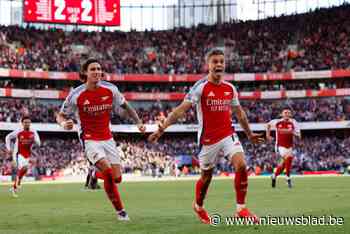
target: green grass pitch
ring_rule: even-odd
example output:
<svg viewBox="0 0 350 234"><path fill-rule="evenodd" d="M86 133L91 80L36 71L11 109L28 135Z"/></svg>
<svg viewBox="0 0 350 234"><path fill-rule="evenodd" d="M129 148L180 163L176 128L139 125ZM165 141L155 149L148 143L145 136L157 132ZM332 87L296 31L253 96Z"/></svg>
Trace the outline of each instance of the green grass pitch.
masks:
<svg viewBox="0 0 350 234"><path fill-rule="evenodd" d="M288 189L283 178L279 178L276 190L271 188L269 179L249 179L248 202L248 207L259 216L293 216L310 215L314 216L331 215L344 218L345 225L339 226L229 226L222 224L215 227L201 224L197 219L192 211L191 205L194 195L194 181L144 182L123 183L120 187L122 198L132 221L126 223L117 221L115 214L103 190L95 191L82 191L83 184L24 184L19 198L12 198L8 191L9 185L0 185L0 234L31 234L82 233L86 234L95 233L101 234L108 233L117 233L168 234L177 233L181 234L234 233L244 234L249 233L333 233L350 233L350 176L341 176L339 177L324 177L294 178L294 189ZM214 180L210 187L205 206L211 214L218 213L224 216L232 215L235 207L235 198L232 180Z"/></svg>

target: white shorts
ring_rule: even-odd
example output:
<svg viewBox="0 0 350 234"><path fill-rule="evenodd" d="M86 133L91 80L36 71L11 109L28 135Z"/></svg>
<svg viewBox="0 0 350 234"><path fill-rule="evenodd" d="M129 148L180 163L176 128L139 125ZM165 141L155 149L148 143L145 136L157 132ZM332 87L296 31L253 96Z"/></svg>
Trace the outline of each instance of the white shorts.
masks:
<svg viewBox="0 0 350 234"><path fill-rule="evenodd" d="M115 141L112 139L108 140L101 141L91 140L86 140L84 141L85 147L85 154L88 159L91 163L95 165L97 161L98 161L103 158L107 159L108 160L110 164L121 164L121 156L119 150L117 149Z"/></svg>
<svg viewBox="0 0 350 234"><path fill-rule="evenodd" d="M292 156L292 147L288 148L281 146L277 146L277 151L280 155L280 156L284 157L285 156Z"/></svg>
<svg viewBox="0 0 350 234"><path fill-rule="evenodd" d="M210 145L202 145L202 146L198 155L200 167L203 170L208 170L212 168L216 165L219 152L222 150L224 154L224 156L232 157L234 154L239 153L244 153L243 147L242 146L236 134L227 137L214 144Z"/></svg>
<svg viewBox="0 0 350 234"><path fill-rule="evenodd" d="M20 154L15 154L14 157L14 159L16 163L16 167L19 169L21 169L21 168L29 166L29 158L26 158Z"/></svg>

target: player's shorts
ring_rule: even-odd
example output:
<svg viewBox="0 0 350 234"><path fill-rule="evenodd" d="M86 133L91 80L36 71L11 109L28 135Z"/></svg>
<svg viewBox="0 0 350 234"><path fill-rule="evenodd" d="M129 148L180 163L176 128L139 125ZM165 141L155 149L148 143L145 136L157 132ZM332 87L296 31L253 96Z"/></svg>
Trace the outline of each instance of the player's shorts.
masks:
<svg viewBox="0 0 350 234"><path fill-rule="evenodd" d="M214 144L210 145L202 145L202 146L198 155L200 167L203 170L208 170L216 166L219 152L222 150L224 154L224 156L227 156L231 158L234 154L239 153L244 153L243 147L242 146L236 134L227 137Z"/></svg>
<svg viewBox="0 0 350 234"><path fill-rule="evenodd" d="M85 154L89 161L95 166L96 162L104 158L108 160L110 164L121 164L121 153L117 148L115 141L112 139L108 140L101 141L91 140L85 140L84 142L85 150Z"/></svg>
<svg viewBox="0 0 350 234"><path fill-rule="evenodd" d="M18 153L14 155L14 159L15 159L16 166L18 169L29 166L29 158L26 158L20 154L18 154Z"/></svg>
<svg viewBox="0 0 350 234"><path fill-rule="evenodd" d="M293 155L292 151L292 147L288 148L281 146L277 146L277 148L276 153L277 151L280 155L280 156L284 157L285 156L291 156Z"/></svg>

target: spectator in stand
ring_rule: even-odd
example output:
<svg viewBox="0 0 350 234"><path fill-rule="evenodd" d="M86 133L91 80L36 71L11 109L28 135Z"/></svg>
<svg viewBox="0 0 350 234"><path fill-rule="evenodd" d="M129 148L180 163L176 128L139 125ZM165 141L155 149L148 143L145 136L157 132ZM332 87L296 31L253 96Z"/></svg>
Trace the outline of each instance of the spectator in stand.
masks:
<svg viewBox="0 0 350 234"><path fill-rule="evenodd" d="M246 112L251 123L266 123L271 119L278 118L282 109L287 105L292 109L296 120L300 122L315 121L333 121L350 120L350 100L342 97L333 98L288 99L290 100L257 100L253 102L244 100L241 103ZM4 99L0 99L0 122L18 122L21 116L30 113L33 117L31 122L51 123L55 122L55 115L59 109L60 103L45 101L38 99L17 99L8 98ZM154 124L161 116L165 117L171 112L173 105L178 103L163 102L163 104L155 103L150 107L141 107L136 109L143 122L149 124ZM194 109L191 109L179 122L183 124L194 124L197 122ZM112 119L112 124L125 124L132 123L132 121L123 117L123 111L118 114L113 114Z"/></svg>
<svg viewBox="0 0 350 234"><path fill-rule="evenodd" d="M321 80L317 79L295 80L267 81L239 82L235 82L234 84L240 92L251 91L268 91L291 90L316 90L331 89L350 88L350 80L345 78L336 80L332 79L325 79ZM5 88L37 90L56 90L69 91L73 86L78 85L76 82L67 80L56 80L30 79L32 80L24 79L6 78L1 80L0 81L0 88ZM192 84L188 82L184 83L169 82L160 84L155 82L143 83L128 82L126 83L118 83L121 92L146 92L150 93L161 92L167 93L172 92L183 93L187 93Z"/></svg>
<svg viewBox="0 0 350 234"><path fill-rule="evenodd" d="M43 71L79 71L80 67L79 61L92 54L107 62L105 66L107 71L111 73L122 73L193 74L205 73L206 68L202 59L209 49L218 46L225 47L227 66L227 72L231 73L248 72L283 72L291 70L300 71L350 68L350 42L349 38L350 10L350 5L346 4L339 7L318 10L304 14L276 17L257 21L224 23L211 26L200 25L189 29L181 28L166 31L124 32L115 31L111 32L65 32L60 29L42 30L29 27L23 28L16 26L0 26L1 41L0 46L0 68Z"/></svg>

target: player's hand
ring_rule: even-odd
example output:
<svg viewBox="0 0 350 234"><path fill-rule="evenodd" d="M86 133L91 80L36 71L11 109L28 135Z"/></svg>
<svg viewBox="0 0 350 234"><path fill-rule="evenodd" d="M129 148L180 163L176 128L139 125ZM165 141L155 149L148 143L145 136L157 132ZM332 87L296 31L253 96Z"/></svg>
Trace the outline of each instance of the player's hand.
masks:
<svg viewBox="0 0 350 234"><path fill-rule="evenodd" d="M164 118L162 118L158 123L158 130L163 133L166 128L165 123L166 119Z"/></svg>
<svg viewBox="0 0 350 234"><path fill-rule="evenodd" d="M165 126L165 119L161 119L158 123L158 130L150 135L148 138L148 141L152 143L156 143L161 136L162 136L164 132L166 127Z"/></svg>
<svg viewBox="0 0 350 234"><path fill-rule="evenodd" d="M259 144L264 142L265 141L263 137L262 138L263 134L251 133L248 137L249 140L254 144Z"/></svg>
<svg viewBox="0 0 350 234"><path fill-rule="evenodd" d="M150 135L149 134L148 141L152 143L156 143L160 137L161 137L164 132L162 131L157 130L156 132L155 132Z"/></svg>
<svg viewBox="0 0 350 234"><path fill-rule="evenodd" d="M69 119L70 120L67 120L62 123L61 124L62 127L66 130L71 130L73 128L74 124L73 120Z"/></svg>
<svg viewBox="0 0 350 234"><path fill-rule="evenodd" d="M138 128L140 132L144 134L146 132L146 128L144 124L142 123L138 124L137 123L137 128Z"/></svg>

